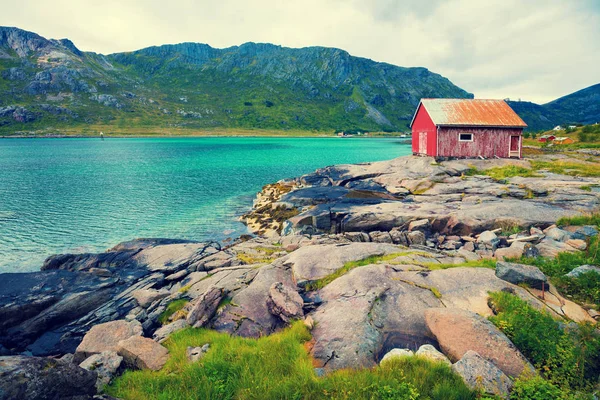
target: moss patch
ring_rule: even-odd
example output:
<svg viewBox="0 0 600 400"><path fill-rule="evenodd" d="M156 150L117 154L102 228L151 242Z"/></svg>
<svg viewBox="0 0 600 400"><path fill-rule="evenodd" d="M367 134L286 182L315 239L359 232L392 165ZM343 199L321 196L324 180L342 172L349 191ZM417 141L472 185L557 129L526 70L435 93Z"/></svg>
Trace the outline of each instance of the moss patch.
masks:
<svg viewBox="0 0 600 400"><path fill-rule="evenodd" d="M167 324L170 322L169 320L172 315L181 310L182 310L189 301L185 299L178 299L180 300L175 300L169 303L163 313L159 316L158 321L163 325Z"/></svg>

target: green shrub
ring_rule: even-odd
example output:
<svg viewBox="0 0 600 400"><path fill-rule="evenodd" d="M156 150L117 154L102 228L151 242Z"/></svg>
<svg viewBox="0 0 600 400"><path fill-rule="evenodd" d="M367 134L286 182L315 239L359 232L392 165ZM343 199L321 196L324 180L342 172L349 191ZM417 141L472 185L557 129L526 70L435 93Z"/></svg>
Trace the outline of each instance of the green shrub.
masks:
<svg viewBox="0 0 600 400"><path fill-rule="evenodd" d="M170 352L170 359L161 371L128 371L109 386L107 391L110 395L124 399L170 399L266 399L385 399L412 400L416 399L463 400L476 399L476 393L468 389L460 377L453 373L447 365L417 357L390 360L383 365L369 369L349 369L336 371L321 377L316 377L311 358L303 345L312 337L302 322L298 321L284 331L256 339L243 338L205 329L189 328L175 333L164 343ZM210 343L210 349L199 362L189 363L186 357L186 347L191 346L200 346Z"/></svg>
<svg viewBox="0 0 600 400"><path fill-rule="evenodd" d="M562 294L572 298L582 303L592 303L596 305L600 305L600 274L591 271L576 277L558 277L552 280L556 287Z"/></svg>
<svg viewBox="0 0 600 400"><path fill-rule="evenodd" d="M515 400L547 400L551 399L556 400L566 400L572 398L551 383L538 376L528 379L517 379L513 388L510 399Z"/></svg>
<svg viewBox="0 0 600 400"><path fill-rule="evenodd" d="M600 351L600 336L596 331L594 326L589 324L576 324L562 325L546 312L535 309L527 302L509 293L503 292L490 293L492 305L498 314L489 318L496 326L504 332L515 345L551 383L565 390L584 390L589 389L598 382Z"/></svg>

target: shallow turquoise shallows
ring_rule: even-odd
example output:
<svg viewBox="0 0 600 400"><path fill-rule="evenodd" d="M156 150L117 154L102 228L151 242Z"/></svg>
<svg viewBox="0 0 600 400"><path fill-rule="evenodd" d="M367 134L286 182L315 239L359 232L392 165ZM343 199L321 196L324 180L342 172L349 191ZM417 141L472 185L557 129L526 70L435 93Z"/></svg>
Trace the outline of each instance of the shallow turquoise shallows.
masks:
<svg viewBox="0 0 600 400"><path fill-rule="evenodd" d="M0 139L0 272L38 270L46 256L57 253L102 251L122 241L140 237L160 237L202 240L235 237L247 230L236 218L250 208L255 194L264 185L284 178L297 176L328 165L383 160L411 153L409 145L393 139L285 138L237 138L109 139Z"/></svg>

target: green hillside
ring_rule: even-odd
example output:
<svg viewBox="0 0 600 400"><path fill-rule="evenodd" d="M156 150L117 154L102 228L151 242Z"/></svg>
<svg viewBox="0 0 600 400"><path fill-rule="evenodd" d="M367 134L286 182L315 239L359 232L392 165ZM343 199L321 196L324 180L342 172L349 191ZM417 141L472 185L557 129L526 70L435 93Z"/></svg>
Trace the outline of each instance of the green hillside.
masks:
<svg viewBox="0 0 600 400"><path fill-rule="evenodd" d="M340 49L317 47L294 49L268 44L249 43L225 49L216 49L204 44L190 43L152 47L133 52L104 55L80 51L68 40L47 40L33 33L13 28L0 28L0 134L23 132L51 133L65 131L94 133L99 129L138 132L148 129L164 131L231 129L254 129L288 131L302 130L325 131L343 130L398 131L406 130L416 106L422 97L451 97L468 98L473 96L454 85L447 79L424 68L404 68L352 56Z"/></svg>

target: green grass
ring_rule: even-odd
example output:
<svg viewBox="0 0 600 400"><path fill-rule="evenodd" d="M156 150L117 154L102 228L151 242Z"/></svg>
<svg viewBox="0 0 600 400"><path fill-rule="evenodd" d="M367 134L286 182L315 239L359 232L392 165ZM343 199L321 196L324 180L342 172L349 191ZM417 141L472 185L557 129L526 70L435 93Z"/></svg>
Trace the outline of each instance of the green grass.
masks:
<svg viewBox="0 0 600 400"><path fill-rule="evenodd" d="M169 318L174 314L182 309L189 301L185 299L178 299L180 300L175 300L169 303L166 308L161 314L158 319L159 322L164 325L169 323Z"/></svg>
<svg viewBox="0 0 600 400"><path fill-rule="evenodd" d="M330 373L321 378L316 376L311 359L304 345L312 337L302 322L296 322L284 331L257 339L242 338L208 330L191 328L175 333L164 343L170 352L170 359L161 371L128 371L116 380L107 390L108 394L125 400L180 399L333 399L441 399L476 399L476 394L468 389L459 377L451 372L447 365L416 357L393 360L378 368L341 370ZM210 350L199 362L191 364L186 360L185 351L188 346L200 346L210 342Z"/></svg>
<svg viewBox="0 0 600 400"><path fill-rule="evenodd" d="M598 375L600 371L600 336L593 324L581 324L567 329L548 312L535 309L527 302L507 292L490 293L491 302L497 315L490 317L491 321L508 336L508 337L523 354L549 382L565 391L591 391L598 383Z"/></svg>
<svg viewBox="0 0 600 400"><path fill-rule="evenodd" d="M321 289L338 278L344 275L355 268L377 263L379 262L392 260L398 257L415 253L416 252L402 252L379 256L370 256L360 260L347 262L340 268L331 274L318 280L308 283L305 287L305 291L311 291Z"/></svg>
<svg viewBox="0 0 600 400"><path fill-rule="evenodd" d="M489 176L497 180L502 180L508 178L519 176L524 177L537 177L541 176L537 174L531 169L514 165L506 165L508 166L489 168L491 169L479 170L473 167L472 167L463 174L467 176L482 175Z"/></svg>
<svg viewBox="0 0 600 400"><path fill-rule="evenodd" d="M569 226L569 225L573 226L594 225L600 228L600 212L598 213L594 213L585 215L581 215L572 217L563 217L558 220L557 223L558 226Z"/></svg>
<svg viewBox="0 0 600 400"><path fill-rule="evenodd" d="M543 169L558 174L563 174L575 176L596 177L600 176L600 163L582 163L570 161L552 160L554 161L537 161L535 160L531 162L532 167L537 170Z"/></svg>

